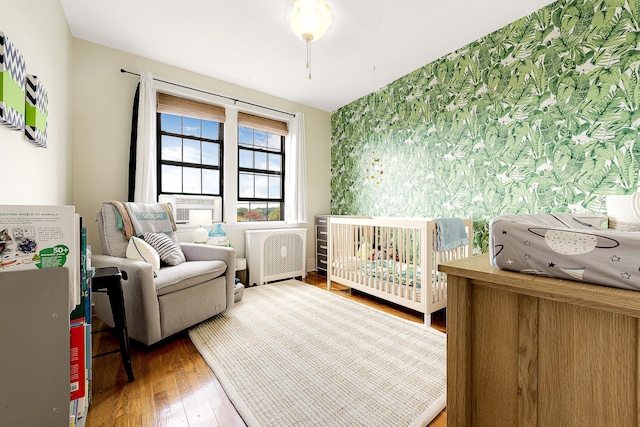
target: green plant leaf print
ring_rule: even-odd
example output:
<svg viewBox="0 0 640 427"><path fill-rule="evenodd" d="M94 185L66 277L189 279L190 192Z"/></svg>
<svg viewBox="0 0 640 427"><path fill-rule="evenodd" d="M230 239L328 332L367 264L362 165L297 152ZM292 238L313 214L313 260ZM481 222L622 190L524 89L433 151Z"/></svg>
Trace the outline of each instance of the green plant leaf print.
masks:
<svg viewBox="0 0 640 427"><path fill-rule="evenodd" d="M410 73L383 88L335 111L332 115L331 214L430 217L473 217L475 251L488 250L488 221L497 215L546 212L605 213L607 194L630 194L638 189L640 109L640 0L560 0ZM372 159L379 159L383 167L371 166Z"/></svg>

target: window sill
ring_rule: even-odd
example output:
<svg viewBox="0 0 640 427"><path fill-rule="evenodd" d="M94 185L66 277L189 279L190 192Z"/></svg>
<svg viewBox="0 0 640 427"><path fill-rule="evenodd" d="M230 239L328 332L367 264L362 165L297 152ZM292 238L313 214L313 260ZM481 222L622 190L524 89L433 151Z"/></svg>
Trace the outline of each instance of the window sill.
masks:
<svg viewBox="0 0 640 427"><path fill-rule="evenodd" d="M273 229L290 228L297 227L297 224L289 224L284 221L253 221L249 222L238 222L231 224L225 224L225 228L232 230L241 230L264 229Z"/></svg>
<svg viewBox="0 0 640 427"><path fill-rule="evenodd" d="M254 221L250 222L222 223L224 230L240 230L263 229L270 229L291 228L304 227L308 224L301 224L287 223L284 221ZM197 226L186 224L178 224L177 227L179 232L191 232L197 228ZM209 230L215 225L205 226L203 227Z"/></svg>

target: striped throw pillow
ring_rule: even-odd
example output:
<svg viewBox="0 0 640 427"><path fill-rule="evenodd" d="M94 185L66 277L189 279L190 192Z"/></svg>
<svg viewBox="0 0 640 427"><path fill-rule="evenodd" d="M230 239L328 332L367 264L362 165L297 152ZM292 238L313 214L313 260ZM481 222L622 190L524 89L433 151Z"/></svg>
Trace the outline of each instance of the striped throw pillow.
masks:
<svg viewBox="0 0 640 427"><path fill-rule="evenodd" d="M177 265L186 261L184 254L178 244L175 243L170 237L163 233L143 233L143 239L153 247L157 251L161 261L169 265Z"/></svg>

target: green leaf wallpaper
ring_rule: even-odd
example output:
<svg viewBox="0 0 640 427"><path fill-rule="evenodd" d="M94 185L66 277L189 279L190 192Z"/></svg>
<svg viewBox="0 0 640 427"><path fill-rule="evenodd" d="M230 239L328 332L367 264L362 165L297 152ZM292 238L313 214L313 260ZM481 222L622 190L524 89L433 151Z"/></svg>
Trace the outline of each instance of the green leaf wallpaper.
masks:
<svg viewBox="0 0 640 427"><path fill-rule="evenodd" d="M332 141L331 214L431 217L471 216L475 222L475 248L488 251L488 222L494 215L551 212L605 212L605 195L633 193L638 185L640 106L640 0L560 0L417 70L384 87L332 113Z"/></svg>

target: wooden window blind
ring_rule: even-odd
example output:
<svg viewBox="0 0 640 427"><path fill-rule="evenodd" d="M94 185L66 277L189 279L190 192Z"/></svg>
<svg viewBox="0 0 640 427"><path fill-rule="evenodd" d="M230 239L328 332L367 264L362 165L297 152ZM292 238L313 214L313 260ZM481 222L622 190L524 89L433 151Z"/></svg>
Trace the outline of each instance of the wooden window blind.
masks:
<svg viewBox="0 0 640 427"><path fill-rule="evenodd" d="M158 92L157 95L157 112L162 113L166 113L179 116L183 116L206 120L215 121L221 123L225 123L225 108L205 103Z"/></svg>
<svg viewBox="0 0 640 427"><path fill-rule="evenodd" d="M238 112L238 125L241 126L263 131L282 136L287 136L288 132L288 126L286 122L265 118L241 112Z"/></svg>

